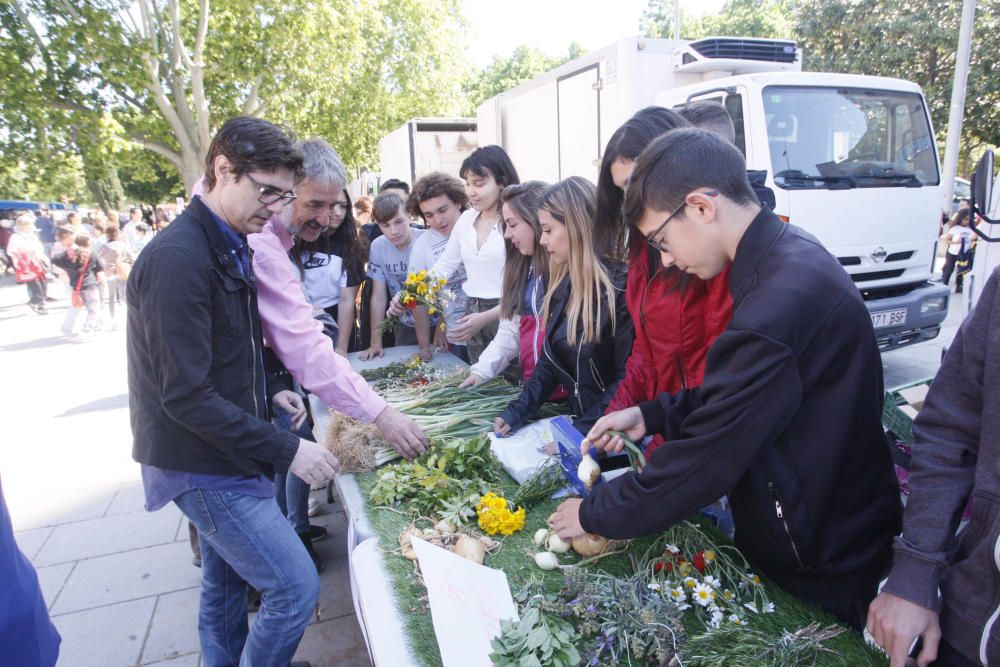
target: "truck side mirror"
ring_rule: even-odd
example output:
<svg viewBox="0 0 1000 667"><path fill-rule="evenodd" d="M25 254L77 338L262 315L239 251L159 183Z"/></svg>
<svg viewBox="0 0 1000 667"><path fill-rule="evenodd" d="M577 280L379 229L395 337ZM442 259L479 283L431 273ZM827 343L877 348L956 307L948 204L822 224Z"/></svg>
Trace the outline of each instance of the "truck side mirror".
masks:
<svg viewBox="0 0 1000 667"><path fill-rule="evenodd" d="M984 221L990 224L997 224L1000 220L992 220L987 216L992 198L994 159L993 150L986 150L971 178L970 219L970 227L973 232L985 241L993 243L1000 242L1000 238L991 238L979 229L975 221L977 215Z"/></svg>

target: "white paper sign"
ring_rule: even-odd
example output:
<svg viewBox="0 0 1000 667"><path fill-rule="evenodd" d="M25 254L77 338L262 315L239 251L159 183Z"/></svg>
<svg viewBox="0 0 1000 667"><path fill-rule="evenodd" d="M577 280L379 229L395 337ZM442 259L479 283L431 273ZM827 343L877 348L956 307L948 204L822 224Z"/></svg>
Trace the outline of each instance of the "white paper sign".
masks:
<svg viewBox="0 0 1000 667"><path fill-rule="evenodd" d="M480 565L413 536L411 542L416 553L427 589L433 624L444 667L491 667L491 641L500 634L501 619L518 619L517 610L510 591L506 576L502 571Z"/></svg>

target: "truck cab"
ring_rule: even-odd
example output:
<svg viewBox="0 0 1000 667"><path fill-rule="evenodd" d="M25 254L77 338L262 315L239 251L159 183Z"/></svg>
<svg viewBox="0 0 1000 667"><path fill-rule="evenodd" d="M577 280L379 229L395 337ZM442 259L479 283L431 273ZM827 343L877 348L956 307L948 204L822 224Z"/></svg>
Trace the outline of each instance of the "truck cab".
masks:
<svg viewBox="0 0 1000 667"><path fill-rule="evenodd" d="M748 169L767 170L767 185L775 192L776 214L814 234L849 273L868 305L880 348L890 349L936 337L947 314L949 292L945 286L930 282L936 251L941 192L938 159L929 117L919 86L906 81L870 76L792 72L776 72L727 77L671 90L658 95L655 103L674 108L695 100L717 100L725 106L736 127L736 143L747 159Z"/></svg>

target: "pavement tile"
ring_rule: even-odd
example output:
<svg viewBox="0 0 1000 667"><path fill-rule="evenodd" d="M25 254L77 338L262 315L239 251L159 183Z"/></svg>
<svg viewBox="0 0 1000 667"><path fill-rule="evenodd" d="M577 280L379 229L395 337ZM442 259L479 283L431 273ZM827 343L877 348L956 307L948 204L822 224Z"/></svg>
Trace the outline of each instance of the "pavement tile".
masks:
<svg viewBox="0 0 1000 667"><path fill-rule="evenodd" d="M102 517L109 506L115 491L115 487L97 487L76 491L35 497L15 502L8 497L8 504L15 530L20 531Z"/></svg>
<svg viewBox="0 0 1000 667"><path fill-rule="evenodd" d="M310 662L313 667L370 667L371 664L362 634L356 618L352 615L308 626L294 658L296 660L305 660Z"/></svg>
<svg viewBox="0 0 1000 667"><path fill-rule="evenodd" d="M198 615L200 588L196 587L187 590L161 595L158 600L142 656L142 663L156 662L192 653L196 654L200 649L198 634Z"/></svg>
<svg viewBox="0 0 1000 667"><path fill-rule="evenodd" d="M324 570L320 575L320 592L318 602L317 619L321 622L330 620L354 613L354 609L351 592L349 574L349 557L343 556L330 560L326 560L324 564Z"/></svg>
<svg viewBox="0 0 1000 667"><path fill-rule="evenodd" d="M62 642L58 664L68 667L123 667L137 664L155 602L154 597L53 617L53 621L62 637Z"/></svg>
<svg viewBox="0 0 1000 667"><path fill-rule="evenodd" d="M15 533L15 540L22 553L31 561L37 554L46 540L52 532L53 527L46 527L32 530L26 530Z"/></svg>
<svg viewBox="0 0 1000 667"><path fill-rule="evenodd" d="M41 567L36 569L41 590L48 607L51 609L60 592L75 564L72 562L46 567Z"/></svg>
<svg viewBox="0 0 1000 667"><path fill-rule="evenodd" d="M166 660L153 663L141 663L146 667L199 667L200 663L200 653L193 653Z"/></svg>
<svg viewBox="0 0 1000 667"><path fill-rule="evenodd" d="M347 546L347 520L344 512L335 510L328 513L310 518L310 523L327 528L328 534L324 539L313 543L314 548L321 558L325 561L329 559L344 557L349 554Z"/></svg>
<svg viewBox="0 0 1000 667"><path fill-rule="evenodd" d="M108 509L106 515L110 516L132 512L136 512L145 511L145 495L143 485L141 481L136 481L120 485L114 498ZM171 504L167 507L173 507Z"/></svg>
<svg viewBox="0 0 1000 667"><path fill-rule="evenodd" d="M179 511L170 512L165 511L150 513L131 513L57 526L35 559L36 565L44 566L57 563L83 559L173 542L180 519Z"/></svg>
<svg viewBox="0 0 1000 667"><path fill-rule="evenodd" d="M187 544L176 542L167 544L89 559L80 561L67 582L51 613L61 614L200 586L201 570L190 565L190 550Z"/></svg>

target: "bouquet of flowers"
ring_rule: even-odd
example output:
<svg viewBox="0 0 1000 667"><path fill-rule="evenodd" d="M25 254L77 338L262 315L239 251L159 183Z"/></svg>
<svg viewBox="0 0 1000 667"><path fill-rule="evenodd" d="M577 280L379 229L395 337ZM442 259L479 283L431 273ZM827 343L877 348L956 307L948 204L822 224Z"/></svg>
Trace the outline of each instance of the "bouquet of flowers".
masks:
<svg viewBox="0 0 1000 667"><path fill-rule="evenodd" d="M432 316L442 311L451 299L451 293L444 288L448 280L441 278L435 278L425 270L414 273L410 272L400 292L396 295L400 304L408 310L414 310L419 304L428 307L428 314ZM395 316L390 316L385 318L379 328L378 335L392 331L399 318Z"/></svg>
<svg viewBox="0 0 1000 667"><path fill-rule="evenodd" d="M506 499L490 492L481 497L476 507L477 521L480 528L490 535L502 534L508 536L523 529L525 522L525 509L521 507L514 508Z"/></svg>

